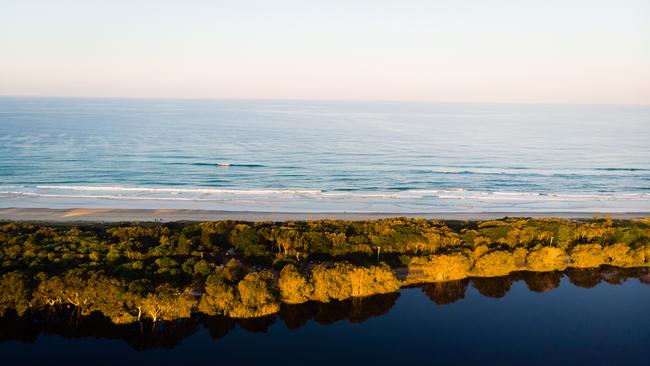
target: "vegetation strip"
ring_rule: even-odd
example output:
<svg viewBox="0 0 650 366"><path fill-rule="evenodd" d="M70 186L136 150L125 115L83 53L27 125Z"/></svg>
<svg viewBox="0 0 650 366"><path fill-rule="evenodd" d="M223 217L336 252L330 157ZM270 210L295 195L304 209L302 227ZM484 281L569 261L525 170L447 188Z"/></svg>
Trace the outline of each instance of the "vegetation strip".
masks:
<svg viewBox="0 0 650 366"><path fill-rule="evenodd" d="M73 308L82 315L99 312L115 323L129 323L147 318L153 321L187 318L196 313L243 318L259 317L279 312L281 303L296 304L312 301L324 302L395 292L402 286L420 283L454 281L472 277L496 277L519 271L545 272L575 268L594 268L604 265L619 267L650 267L650 219L616 220L602 218L583 220L508 218L490 221L437 221L418 219L395 218L369 221L344 221L332 220L273 222L226 221L195 223L88 224L76 227L44 224L7 223L0 225L0 315L10 311L22 314L29 310Z"/></svg>

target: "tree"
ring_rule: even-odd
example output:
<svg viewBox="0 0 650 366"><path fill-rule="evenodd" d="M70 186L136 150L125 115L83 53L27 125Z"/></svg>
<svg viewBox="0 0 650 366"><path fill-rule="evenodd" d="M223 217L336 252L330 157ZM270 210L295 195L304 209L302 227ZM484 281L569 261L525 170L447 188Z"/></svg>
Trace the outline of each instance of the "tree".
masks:
<svg viewBox="0 0 650 366"><path fill-rule="evenodd" d="M279 287L281 298L283 302L293 304L302 303L310 300L313 294L314 288L313 284L302 274L298 270L292 263L284 266L280 273L279 282Z"/></svg>

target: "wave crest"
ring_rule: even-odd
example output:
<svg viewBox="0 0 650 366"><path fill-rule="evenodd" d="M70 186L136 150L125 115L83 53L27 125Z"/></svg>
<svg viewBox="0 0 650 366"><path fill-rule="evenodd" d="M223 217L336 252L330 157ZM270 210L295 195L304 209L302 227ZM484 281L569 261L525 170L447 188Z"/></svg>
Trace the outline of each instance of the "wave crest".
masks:
<svg viewBox="0 0 650 366"><path fill-rule="evenodd" d="M413 189L384 191L342 190L329 191L318 189L280 188L253 188L249 189L194 187L146 187L112 186L54 185L40 185L31 187L11 185L13 186L0 186L3 196L20 196L78 198L125 199L152 199L165 200L174 199L203 200L226 199L235 200L248 198L263 203L265 199L278 200L317 201L321 202L349 200L363 201L371 203L383 201L399 201L407 203L417 203L451 200L461 200L475 202L555 202L559 201L574 202L633 201L650 201L650 192L587 193L583 194L547 192L505 191L474 191L461 188L435 189Z"/></svg>

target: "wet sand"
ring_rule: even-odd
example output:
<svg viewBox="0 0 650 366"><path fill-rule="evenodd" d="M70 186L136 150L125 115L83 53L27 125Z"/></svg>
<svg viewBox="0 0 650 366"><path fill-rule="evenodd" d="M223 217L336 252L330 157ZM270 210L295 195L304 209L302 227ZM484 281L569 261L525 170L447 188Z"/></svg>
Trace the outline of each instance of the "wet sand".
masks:
<svg viewBox="0 0 650 366"><path fill-rule="evenodd" d="M332 213L316 212L312 213L292 212L221 211L186 209L116 209L88 208L66 209L31 208L0 208L0 221L55 222L135 222L206 221L229 220L262 221L312 220L321 219L360 220L378 219L392 217L403 217L448 220L484 220L497 219L505 217L525 217L548 218L583 219L601 216L623 219L646 217L650 217L650 212L609 213L589 212L489 212L482 213L466 212L410 213L373 213L339 212Z"/></svg>

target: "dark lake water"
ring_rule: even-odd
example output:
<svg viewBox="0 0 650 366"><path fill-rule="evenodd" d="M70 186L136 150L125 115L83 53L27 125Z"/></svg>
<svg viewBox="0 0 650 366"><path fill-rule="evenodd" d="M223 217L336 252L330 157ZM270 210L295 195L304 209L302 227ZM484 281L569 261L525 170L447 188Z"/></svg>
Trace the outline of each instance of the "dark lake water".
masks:
<svg viewBox="0 0 650 366"><path fill-rule="evenodd" d="M432 364L463 365L648 365L650 358L650 269L604 269L597 270L569 270L563 273L517 273L507 277L488 279L475 279L443 284L431 284L403 289L398 293L326 304L311 303L283 307L279 314L262 319L236 320L217 317L198 317L170 323L160 323L154 328L149 324L113 325L100 316L77 318L68 314L35 314L20 319L8 315L0 321L0 352L4 364L71 364L114 365L137 364L176 365L186 364L289 365Z"/></svg>

